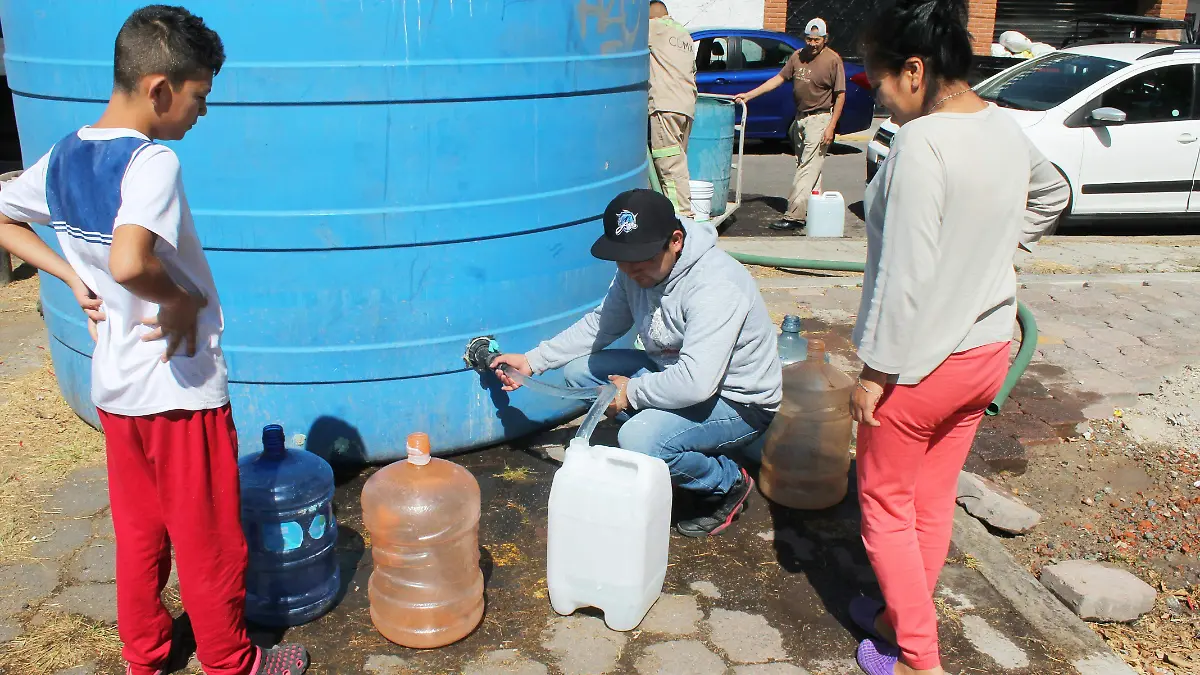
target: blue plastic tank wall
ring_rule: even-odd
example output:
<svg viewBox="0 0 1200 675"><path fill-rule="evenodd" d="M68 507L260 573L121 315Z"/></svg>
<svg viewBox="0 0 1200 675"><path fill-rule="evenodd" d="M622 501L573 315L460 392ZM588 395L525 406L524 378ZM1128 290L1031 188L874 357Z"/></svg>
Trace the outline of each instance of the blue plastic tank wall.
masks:
<svg viewBox="0 0 1200 675"><path fill-rule="evenodd" d="M278 422L306 437L306 448L336 460L381 461L403 456L408 432L427 431L437 452L479 447L533 431L579 410L578 404L521 391L509 395L465 367L461 357L471 336L492 335L509 351L528 350L598 305L616 269L589 256L606 202L623 190L646 186L647 0L561 0L538 2L487 0L333 0L283 3L260 0L208 0L191 5L223 38L229 59L210 96L208 114L176 148L183 165L188 198L220 292L226 323L223 345L230 369L232 403L241 438L254 439L265 423ZM8 69L26 166L68 133L99 118L111 90L113 41L120 26L142 0L0 0ZM92 343L66 286L43 277L43 300L60 387L77 412L96 424L88 392ZM258 449L250 439L243 453Z"/></svg>
<svg viewBox="0 0 1200 675"><path fill-rule="evenodd" d="M711 182L714 188L711 212L714 216L724 214L727 208L734 144L735 104L731 101L700 96L697 101L694 121L689 139L687 155L690 179Z"/></svg>

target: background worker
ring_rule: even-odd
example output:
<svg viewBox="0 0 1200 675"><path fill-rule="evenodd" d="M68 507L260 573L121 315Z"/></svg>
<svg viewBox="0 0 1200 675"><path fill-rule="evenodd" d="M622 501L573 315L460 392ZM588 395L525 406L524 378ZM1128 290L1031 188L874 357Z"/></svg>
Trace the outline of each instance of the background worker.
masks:
<svg viewBox="0 0 1200 675"><path fill-rule="evenodd" d="M788 208L783 218L770 226L774 230L802 229L806 223L808 201L813 190L819 186L825 156L835 137L835 131L843 109L846 90L845 72L841 57L828 46L828 30L824 19L814 17L805 28L806 47L792 54L780 73L755 89L737 97L739 101L748 102L791 81L796 105L796 119L791 126L790 133L797 160L797 167L788 201Z"/></svg>
<svg viewBox="0 0 1200 675"><path fill-rule="evenodd" d="M656 0L650 4L649 48L650 52L649 97L649 140L654 167L663 191L672 201L678 214L688 217L693 217L686 151L695 111L697 97L695 51L693 40L686 28L671 18L664 2Z"/></svg>

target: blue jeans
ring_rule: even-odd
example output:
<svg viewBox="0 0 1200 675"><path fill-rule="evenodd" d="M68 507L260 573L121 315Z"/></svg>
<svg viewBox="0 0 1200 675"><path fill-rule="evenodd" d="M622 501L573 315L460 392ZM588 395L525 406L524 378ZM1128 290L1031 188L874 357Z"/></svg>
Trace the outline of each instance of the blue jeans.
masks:
<svg viewBox="0 0 1200 675"><path fill-rule="evenodd" d="M618 437L621 448L660 458L668 464L674 485L703 494L719 496L726 494L740 476L740 467L725 454L751 442L765 431L771 415L723 399L718 395L700 404L677 410L645 409L629 415L622 413L617 419L624 422ZM658 371L658 367L643 351L614 349L601 351L574 360L562 368L564 377L569 386L590 387L608 383L609 375L619 375L632 378Z"/></svg>

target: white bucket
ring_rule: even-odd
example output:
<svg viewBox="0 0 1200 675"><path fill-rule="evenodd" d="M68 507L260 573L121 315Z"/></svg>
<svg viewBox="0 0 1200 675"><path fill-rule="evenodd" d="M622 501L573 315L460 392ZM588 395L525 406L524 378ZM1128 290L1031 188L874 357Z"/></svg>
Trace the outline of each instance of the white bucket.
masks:
<svg viewBox="0 0 1200 675"><path fill-rule="evenodd" d="M710 220L711 209L714 192L713 182L699 181L689 181L691 194L691 202L695 222L701 222Z"/></svg>
<svg viewBox="0 0 1200 675"><path fill-rule="evenodd" d="M819 194L814 194L809 198L806 223L806 236L814 238L839 238L844 236L845 216L845 204L844 197L838 192L826 192Z"/></svg>

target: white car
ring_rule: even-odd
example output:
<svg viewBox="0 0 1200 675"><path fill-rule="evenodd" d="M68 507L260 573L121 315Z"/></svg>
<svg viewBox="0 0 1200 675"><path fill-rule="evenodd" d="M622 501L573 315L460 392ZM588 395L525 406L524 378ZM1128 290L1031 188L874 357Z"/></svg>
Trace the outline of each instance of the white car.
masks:
<svg viewBox="0 0 1200 675"><path fill-rule="evenodd" d="M1200 86L1200 45L1153 43L1126 43L1077 46L1033 59L1002 72L974 87L979 95L1010 113L1036 145L1071 184L1072 200L1068 214L1088 220L1117 219L1149 214L1171 217L1200 217ZM867 146L867 175L870 182L899 128L888 119Z"/></svg>

